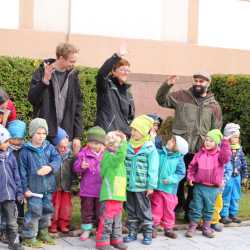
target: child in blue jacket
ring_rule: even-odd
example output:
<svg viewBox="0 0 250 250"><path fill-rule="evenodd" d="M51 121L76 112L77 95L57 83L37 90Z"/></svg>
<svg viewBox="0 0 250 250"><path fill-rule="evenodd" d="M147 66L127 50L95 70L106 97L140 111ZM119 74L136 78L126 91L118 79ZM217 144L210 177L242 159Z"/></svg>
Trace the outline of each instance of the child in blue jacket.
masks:
<svg viewBox="0 0 250 250"><path fill-rule="evenodd" d="M12 151L10 150L9 145L10 133L0 124L0 217L2 217L2 213L4 213L6 221L6 232L8 243L8 248L14 250L23 250L24 248L17 242L18 234L17 215L16 198L19 202L23 202L23 195L20 178L19 174L18 167L15 157Z"/></svg>
<svg viewBox="0 0 250 250"><path fill-rule="evenodd" d="M237 217L239 209L239 203L241 195L241 183L246 184L248 180L248 167L246 159L244 153L240 144L240 125L232 123L228 123L224 129L224 135L232 134L233 132L234 136L230 140L231 151L232 153L230 162L226 164L230 164L232 169L232 173L231 177L226 184L222 195L223 199L223 208L221 212L221 219L220 221L224 224L228 224L232 222L237 223L241 223L241 220Z"/></svg>
<svg viewBox="0 0 250 250"><path fill-rule="evenodd" d="M159 169L158 182L157 187L154 192L151 198L152 214L153 215L154 227L153 237L156 237L157 233L157 227L162 224L166 236L174 239L177 238L177 234L173 230L175 223L175 208L178 202L177 194L177 190L179 182L185 177L186 170L184 161L183 157L188 151L188 144L186 140L179 136L174 135L163 144L165 144L162 148L158 150L159 154L159 162L160 160Z"/></svg>
<svg viewBox="0 0 250 250"><path fill-rule="evenodd" d="M29 133L31 140L23 146L19 156L21 180L24 194L28 204L28 210L25 215L22 233L23 244L30 247L39 248L43 248L43 243L50 244L56 244L53 238L48 235L48 228L50 224L50 220L53 213L52 194L56 189L55 173L59 170L61 162L61 158L55 147L46 140L46 136L48 135L48 128L46 120L40 118L36 118L30 122L29 129Z"/></svg>

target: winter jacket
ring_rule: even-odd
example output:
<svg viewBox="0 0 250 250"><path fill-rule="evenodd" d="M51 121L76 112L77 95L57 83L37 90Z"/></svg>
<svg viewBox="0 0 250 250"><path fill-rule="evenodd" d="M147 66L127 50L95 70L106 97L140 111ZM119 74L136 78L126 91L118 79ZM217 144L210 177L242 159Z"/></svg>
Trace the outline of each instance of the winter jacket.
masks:
<svg viewBox="0 0 250 250"><path fill-rule="evenodd" d="M186 170L185 165L182 154L178 152L171 152L165 147L164 147L160 150L158 150L159 156L159 160L160 164L159 165L158 184L156 189L164 192L167 193L176 195L178 186L178 184L185 176ZM163 180L167 180L168 182L167 184L163 184Z"/></svg>
<svg viewBox="0 0 250 250"><path fill-rule="evenodd" d="M101 185L102 179L101 181L100 168L100 163L103 157L103 152L100 152L98 155L93 152L88 146L86 146L78 153L77 158L77 159L74 164L74 171L79 174L80 174L81 178L80 187L80 196L83 197L94 197L98 198L100 194ZM84 160L85 161L89 164L89 166L86 170L81 168L81 164Z"/></svg>
<svg viewBox="0 0 250 250"><path fill-rule="evenodd" d="M47 141L45 141L42 146L38 148L33 146L31 142L25 143L19 155L19 162L21 179L22 185L24 192L29 190L34 193L46 194L47 193L56 191L56 182L55 175L57 171L59 171L60 166L61 162L61 158L54 146ZM41 167L47 165L48 165L53 169L48 175L42 176L38 176L37 172Z"/></svg>
<svg viewBox="0 0 250 250"><path fill-rule="evenodd" d="M241 175L241 178L248 178L248 166L245 155L242 149L242 147L239 147L241 148L237 150L236 154L234 154L232 153L230 161L229 160L228 165L231 165L232 171L232 176L236 176Z"/></svg>
<svg viewBox="0 0 250 250"><path fill-rule="evenodd" d="M127 190L131 192L141 192L157 188L158 176L159 162L159 158L158 153L155 146L152 141L148 141L150 142L145 143L137 153L134 152L134 150L130 144L128 146L127 154L125 162L126 166L127 174Z"/></svg>
<svg viewBox="0 0 250 250"><path fill-rule="evenodd" d="M18 199L18 200L23 198L23 193L17 162L15 157L11 150L9 150L6 152L0 151L0 202L9 201Z"/></svg>
<svg viewBox="0 0 250 250"><path fill-rule="evenodd" d="M56 174L56 188L57 190L61 190L65 192L70 192L71 190L72 183L76 176L75 175L73 172L73 164L75 159L72 154L71 150L69 150L63 155L64 156L60 155L61 159L61 162L59 170Z"/></svg>
<svg viewBox="0 0 250 250"><path fill-rule="evenodd" d="M42 63L39 68L33 74L28 95L28 101L32 104L33 108L33 118L39 117L46 119L49 129L49 137L52 138L56 136L58 126L65 129L69 136L70 141L74 138L82 138L83 129L82 112L83 106L82 93L81 95L78 73L75 69L71 69L71 70L67 72L68 82L68 89L63 119L61 124L57 124L57 119L55 101L54 91L53 87L52 80L50 80L50 84L46 85L43 81L44 71L44 67Z"/></svg>
<svg viewBox="0 0 250 250"><path fill-rule="evenodd" d="M97 102L96 125L101 127L107 132L116 130L120 130L127 135L130 135L129 123L133 120L134 116L134 103L132 95L129 91L130 85L125 83L121 85L118 80L110 74L112 70L113 65L121 59L115 53L112 57L107 60L99 70L97 75L96 82L97 98Z"/></svg>
<svg viewBox="0 0 250 250"><path fill-rule="evenodd" d="M100 201L110 200L121 201L126 201L126 193L127 177L126 173L125 160L128 145L127 142L123 142L115 153L107 151L104 152L103 159L101 163L101 168L102 184L100 197Z"/></svg>
<svg viewBox="0 0 250 250"><path fill-rule="evenodd" d="M195 183L202 184L210 186L215 186L219 187L222 183L224 174L224 166L230 159L231 154L230 145L228 140L223 139L220 147L217 147L216 149L208 151L204 147L197 153L195 155L188 168L187 180Z"/></svg>
<svg viewBox="0 0 250 250"><path fill-rule="evenodd" d="M159 89L156 96L156 99L159 105L163 107L175 109L175 115L174 122L172 130L173 134L181 136L186 139L189 145L189 152L194 153L198 151L203 142L208 131L216 128L220 129L222 125L222 117L220 105L218 103L215 99L213 94L209 92L206 97L199 100L193 95L192 88L185 90L181 90L174 92L170 92L171 85L164 83Z"/></svg>

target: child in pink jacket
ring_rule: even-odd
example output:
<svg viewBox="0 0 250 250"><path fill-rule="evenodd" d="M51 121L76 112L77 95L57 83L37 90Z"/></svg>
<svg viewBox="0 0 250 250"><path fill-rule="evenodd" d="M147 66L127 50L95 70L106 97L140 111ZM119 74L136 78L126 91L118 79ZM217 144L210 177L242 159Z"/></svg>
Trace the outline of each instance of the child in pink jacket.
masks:
<svg viewBox="0 0 250 250"><path fill-rule="evenodd" d="M210 226L214 210L214 206L218 191L219 191L219 187L223 185L224 166L230 159L231 154L229 140L228 142L229 137L223 137L219 129L214 129L209 131L207 135L203 146L198 153L196 153L193 159L188 168L187 179L190 186L194 185L193 194L193 198L189 206L189 216L190 222L189 227L186 233L186 237L192 237L195 232L197 226L201 219L204 221L202 230L204 236L211 238L215 236L213 231Z"/></svg>
<svg viewBox="0 0 250 250"><path fill-rule="evenodd" d="M83 232L81 236L80 235L80 240L84 241L88 239L93 228L93 227L97 225L99 218L99 214L100 204L99 199L102 181L100 173L100 163L103 157L104 146L106 133L101 127L97 126L90 128L87 132L87 145L81 149L77 156L77 159L74 164L74 171L81 175L80 189L81 207L81 211L82 223L81 228Z"/></svg>

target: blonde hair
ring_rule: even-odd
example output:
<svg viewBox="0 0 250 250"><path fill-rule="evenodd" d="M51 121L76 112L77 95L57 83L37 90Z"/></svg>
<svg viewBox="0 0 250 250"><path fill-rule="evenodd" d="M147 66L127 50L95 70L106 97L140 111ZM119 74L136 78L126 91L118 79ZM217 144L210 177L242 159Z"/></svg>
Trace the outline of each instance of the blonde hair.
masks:
<svg viewBox="0 0 250 250"><path fill-rule="evenodd" d="M73 45L69 43L60 43L56 48L56 55L57 59L61 57L61 56L65 59L67 59L68 58L70 54L78 53L79 51L79 49L78 49Z"/></svg>

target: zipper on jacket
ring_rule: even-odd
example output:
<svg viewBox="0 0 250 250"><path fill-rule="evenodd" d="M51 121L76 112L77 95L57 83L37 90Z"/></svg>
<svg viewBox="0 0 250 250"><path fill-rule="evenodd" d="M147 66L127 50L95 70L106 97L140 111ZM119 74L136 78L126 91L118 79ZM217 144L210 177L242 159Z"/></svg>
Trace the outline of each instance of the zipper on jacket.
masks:
<svg viewBox="0 0 250 250"><path fill-rule="evenodd" d="M112 124L115 119L115 115L113 115L113 117L107 128L108 130L110 128Z"/></svg>

